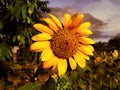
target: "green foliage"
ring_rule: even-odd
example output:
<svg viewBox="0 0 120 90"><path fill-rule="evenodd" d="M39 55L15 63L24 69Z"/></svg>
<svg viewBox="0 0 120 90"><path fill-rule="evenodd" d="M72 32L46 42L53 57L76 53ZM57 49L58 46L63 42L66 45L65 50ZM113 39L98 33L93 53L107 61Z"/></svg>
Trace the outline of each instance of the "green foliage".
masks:
<svg viewBox="0 0 120 90"><path fill-rule="evenodd" d="M105 51L103 52L94 54L93 58L92 56L93 60L92 58L88 63L88 66L85 68L88 68L84 71L82 79L83 81L81 82L85 88L85 89L81 89L84 90L88 89L87 90L91 89L89 90L116 90L116 89L118 90L118 87L120 90L120 82L119 84L120 76L119 77L120 72L119 70L120 70L119 64L120 66L120 60L119 62L120 58L119 57L115 57L112 55L112 51L110 52Z"/></svg>
<svg viewBox="0 0 120 90"><path fill-rule="evenodd" d="M3 42L1 43L0 44L0 60L6 61L7 59L8 61L12 59L11 55L12 57L12 51L10 45L9 45L4 42Z"/></svg>
<svg viewBox="0 0 120 90"><path fill-rule="evenodd" d="M97 42L97 43L93 45L96 51L99 52L108 51L113 49L112 46L111 48L107 42Z"/></svg>
<svg viewBox="0 0 120 90"><path fill-rule="evenodd" d="M69 78L70 77L62 76L60 77L59 77L55 79L56 83L56 89L54 90L72 90L71 84L72 86L72 84Z"/></svg>
<svg viewBox="0 0 120 90"><path fill-rule="evenodd" d="M25 84L25 85L24 85L17 90L57 90L56 88L56 83L55 83L55 80L53 78L51 78L44 84L43 83L35 82L35 83L30 82ZM57 89L60 90L60 89ZM61 90L62 90L62 89Z"/></svg>
<svg viewBox="0 0 120 90"><path fill-rule="evenodd" d="M40 22L41 21L37 18L41 18L43 13L51 12L49 8L47 8L48 1L30 0L11 0L13 1L7 0L0 0L0 47L0 59L4 59L3 60L7 59L12 60L11 58L12 56L11 52L13 47L16 46L21 47L21 46L28 49L32 41L30 37L37 33L36 29L35 31L32 25L35 23ZM26 51L29 52L31 51ZM18 52L21 53L23 52Z"/></svg>
<svg viewBox="0 0 120 90"><path fill-rule="evenodd" d="M55 80L53 78L49 78L49 80L43 84L42 88L40 89L43 90L58 90L56 89L57 87Z"/></svg>
<svg viewBox="0 0 120 90"><path fill-rule="evenodd" d="M42 86L43 85L37 82L35 83L27 83L23 86L18 89L19 90L41 90Z"/></svg>

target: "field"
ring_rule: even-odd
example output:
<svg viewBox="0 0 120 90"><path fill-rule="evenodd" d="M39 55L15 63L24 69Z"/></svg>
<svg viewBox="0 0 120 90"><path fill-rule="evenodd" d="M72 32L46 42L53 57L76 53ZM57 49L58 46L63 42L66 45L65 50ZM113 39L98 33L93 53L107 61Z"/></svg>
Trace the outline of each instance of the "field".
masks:
<svg viewBox="0 0 120 90"><path fill-rule="evenodd" d="M93 56L90 56L90 60L88 61L87 62L87 66L83 69L82 70L79 66L76 70L72 71L68 68L68 70L65 76L57 77L55 76L51 76L50 72L52 72L49 70L45 70L41 68L41 63L37 64L34 60L30 63L25 64L25 62L21 61L22 62L15 61L16 63L4 62L0 61L0 67L1 65L0 72L1 72L0 77L1 78L0 83L0 90L17 90L15 89L22 90L45 90L43 89L52 90L75 90L115 90L115 89L119 90L120 88L120 57L120 53L118 50L109 48L110 49L105 49L97 51L95 51L99 49L95 46L94 45L95 49L94 54ZM14 58L16 58L15 56ZM37 57L37 54L36 55ZM34 89L31 89L32 88Z"/></svg>

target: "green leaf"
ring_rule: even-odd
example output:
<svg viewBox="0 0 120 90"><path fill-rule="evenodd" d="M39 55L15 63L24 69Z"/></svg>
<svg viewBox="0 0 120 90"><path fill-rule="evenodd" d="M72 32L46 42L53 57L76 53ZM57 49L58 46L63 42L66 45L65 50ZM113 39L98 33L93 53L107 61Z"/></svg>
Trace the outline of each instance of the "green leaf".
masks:
<svg viewBox="0 0 120 90"><path fill-rule="evenodd" d="M3 27L3 24L0 20L0 29L4 28Z"/></svg>
<svg viewBox="0 0 120 90"><path fill-rule="evenodd" d="M54 79L53 78L49 78L49 79L44 85L42 88L42 90L56 90L56 83Z"/></svg>
<svg viewBox="0 0 120 90"><path fill-rule="evenodd" d="M25 5L21 7L23 8L21 9L22 11L22 16L24 20L27 16L26 7Z"/></svg>
<svg viewBox="0 0 120 90"><path fill-rule="evenodd" d="M12 51L10 46L5 43L1 43L0 46L0 59L4 60L8 59L11 60L12 55Z"/></svg>
<svg viewBox="0 0 120 90"><path fill-rule="evenodd" d="M31 22L31 21L30 17L27 17L27 23L30 24Z"/></svg>
<svg viewBox="0 0 120 90"><path fill-rule="evenodd" d="M19 90L41 90L42 86L42 84L37 82L33 83L27 83L23 86L18 89Z"/></svg>
<svg viewBox="0 0 120 90"><path fill-rule="evenodd" d="M31 15L33 13L34 9L34 5L30 4L29 8L28 9L28 13Z"/></svg>
<svg viewBox="0 0 120 90"><path fill-rule="evenodd" d="M22 44L25 44L25 37L22 35L20 35L20 40Z"/></svg>
<svg viewBox="0 0 120 90"><path fill-rule="evenodd" d="M4 5L5 4L4 0L1 0L0 2Z"/></svg>
<svg viewBox="0 0 120 90"><path fill-rule="evenodd" d="M17 35L13 36L13 41L12 39L13 43L17 41L17 36L15 36Z"/></svg>
<svg viewBox="0 0 120 90"><path fill-rule="evenodd" d="M20 40L21 36L19 34L17 37L17 40Z"/></svg>

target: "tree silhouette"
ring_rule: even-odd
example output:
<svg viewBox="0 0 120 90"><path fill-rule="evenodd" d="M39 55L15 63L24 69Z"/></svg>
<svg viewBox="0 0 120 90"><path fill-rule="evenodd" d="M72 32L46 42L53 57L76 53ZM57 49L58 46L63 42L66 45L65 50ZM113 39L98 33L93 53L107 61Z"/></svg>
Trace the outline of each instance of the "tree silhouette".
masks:
<svg viewBox="0 0 120 90"><path fill-rule="evenodd" d="M118 50L120 50L120 36L118 37L116 37L112 39L110 39L108 44L112 47L113 47Z"/></svg>

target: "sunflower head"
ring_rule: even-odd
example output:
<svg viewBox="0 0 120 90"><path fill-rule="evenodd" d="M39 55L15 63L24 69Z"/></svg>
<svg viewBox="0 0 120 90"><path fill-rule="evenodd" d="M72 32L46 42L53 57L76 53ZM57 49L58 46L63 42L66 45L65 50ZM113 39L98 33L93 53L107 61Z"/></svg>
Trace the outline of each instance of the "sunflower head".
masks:
<svg viewBox="0 0 120 90"><path fill-rule="evenodd" d="M52 39L50 43L51 47L52 50L56 57L57 56L59 58L66 59L73 56L73 54L75 54L78 48L79 44L79 42L76 36L72 31L69 31L65 29L63 30L59 30L56 34L52 36Z"/></svg>
<svg viewBox="0 0 120 90"><path fill-rule="evenodd" d="M91 34L92 34L91 30L89 30L90 24L91 26L90 22L86 22L82 23L83 17L84 19L84 14L78 14L78 13L71 16L70 14L65 14L63 23L53 15L51 14L48 15L51 17L45 18L42 19L48 24L46 25L39 23L33 25L33 27L37 30L41 32L41 33L34 36L32 38L35 42L31 45L30 49L33 51L38 52L42 52L40 58L43 62L43 68L49 68L51 67L54 73L58 73L59 76L65 74L65 73L67 70L67 68L68 64L69 64L72 70L76 69L77 65L83 68L86 66L86 60L89 60L89 55L93 55L94 48L90 45L96 43L91 39L87 37Z"/></svg>

